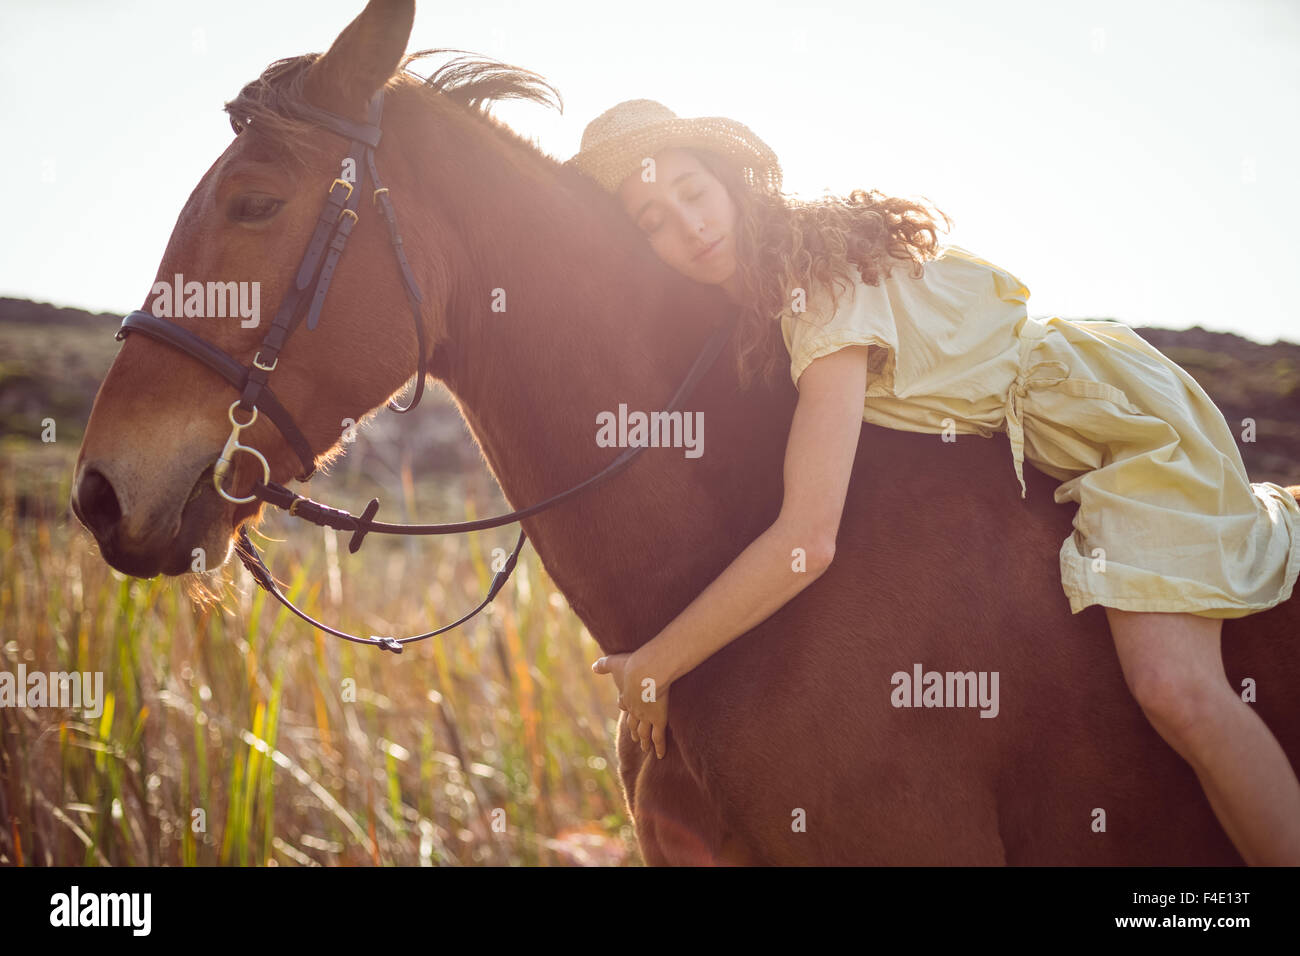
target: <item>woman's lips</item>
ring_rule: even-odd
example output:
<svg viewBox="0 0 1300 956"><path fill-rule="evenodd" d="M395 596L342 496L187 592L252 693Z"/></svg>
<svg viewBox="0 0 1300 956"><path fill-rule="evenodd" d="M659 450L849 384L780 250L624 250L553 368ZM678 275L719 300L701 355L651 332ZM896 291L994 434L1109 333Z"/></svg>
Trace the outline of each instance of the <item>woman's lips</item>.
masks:
<svg viewBox="0 0 1300 956"><path fill-rule="evenodd" d="M696 261L701 260L709 256L718 249L722 241L721 237L704 250L697 254L694 258Z"/></svg>

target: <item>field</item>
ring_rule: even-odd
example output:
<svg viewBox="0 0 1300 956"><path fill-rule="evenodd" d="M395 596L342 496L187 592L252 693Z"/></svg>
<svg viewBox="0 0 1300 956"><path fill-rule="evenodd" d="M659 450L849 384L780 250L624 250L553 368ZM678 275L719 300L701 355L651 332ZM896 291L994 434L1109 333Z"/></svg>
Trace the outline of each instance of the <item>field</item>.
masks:
<svg viewBox="0 0 1300 956"><path fill-rule="evenodd" d="M102 713L89 720L81 710L0 706L0 865L637 865L640 861L619 788L613 744L618 712L613 681L589 670L599 650L526 545L514 577L490 608L472 622L394 655L319 634L275 604L235 562L202 580L129 579L108 568L68 508L72 467L95 390L115 353L114 318L12 300L0 304L0 670L102 672L105 692ZM313 616L356 633L406 635L451 622L478 603L488 584L493 549L513 547L517 525L466 535L399 541L372 536L355 557L331 533L276 514L263 522L263 552L291 598ZM376 494L386 521L451 522L507 511L455 409L440 388L411 416L383 414L363 428L348 455L304 492L357 513ZM1236 336L1141 329L1142 334L1198 377L1238 432L1243 417L1256 419L1257 440L1241 446L1252 480L1300 481L1300 345L1258 346ZM41 441L47 418L56 424L55 441Z"/></svg>
<svg viewBox="0 0 1300 956"><path fill-rule="evenodd" d="M617 781L613 742L618 713L614 682L589 670L600 651L525 545L514 577L489 608L466 625L393 654L319 634L281 608L233 561L199 587L173 579L132 580L108 568L66 505L83 421L59 407L57 441L45 444L9 425L0 448L0 670L103 672L105 700L96 720L70 709L0 706L0 863L13 865L616 865L640 863ZM449 623L477 604L488 586L493 548L512 548L519 526L406 542L371 537L356 556L327 531L275 515L264 521L259 545L290 597L312 615L353 632L406 635ZM439 390L416 422L386 421L367 427L334 475L314 481L308 493L358 512L372 493L380 496L388 520L459 521L509 509L470 449L460 458L468 437L445 424L453 409ZM53 330L6 326L3 335L29 342L23 372L40 383L42 364L67 370L67 358L52 351ZM77 385L93 390L114 350L110 327L96 335L65 335L60 342L83 338L99 353L82 352ZM38 421L52 388L5 414ZM425 445L372 439L393 427L416 430Z"/></svg>

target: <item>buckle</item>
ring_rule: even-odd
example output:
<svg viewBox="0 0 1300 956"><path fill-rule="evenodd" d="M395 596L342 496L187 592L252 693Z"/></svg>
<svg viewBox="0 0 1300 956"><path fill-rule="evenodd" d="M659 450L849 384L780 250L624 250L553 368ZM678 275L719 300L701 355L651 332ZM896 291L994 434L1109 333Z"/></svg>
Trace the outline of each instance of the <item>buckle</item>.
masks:
<svg viewBox="0 0 1300 956"><path fill-rule="evenodd" d="M342 184L347 190L347 194L344 201L350 199L353 189L353 185L346 180L339 178L335 178L327 191L328 194L332 194L334 186Z"/></svg>
<svg viewBox="0 0 1300 956"><path fill-rule="evenodd" d="M263 363L260 357L260 349L253 359L253 365L258 368L265 371L270 372L274 370L278 363L278 354L269 366Z"/></svg>

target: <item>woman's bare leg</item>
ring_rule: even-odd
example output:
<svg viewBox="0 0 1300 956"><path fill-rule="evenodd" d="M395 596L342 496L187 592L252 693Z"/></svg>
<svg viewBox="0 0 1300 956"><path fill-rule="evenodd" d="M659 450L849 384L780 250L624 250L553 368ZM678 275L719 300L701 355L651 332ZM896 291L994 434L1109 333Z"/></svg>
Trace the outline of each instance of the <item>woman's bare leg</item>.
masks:
<svg viewBox="0 0 1300 956"><path fill-rule="evenodd" d="M1275 736L1229 684L1223 666L1220 640L1222 620L1181 613L1137 613L1105 607L1127 685L1160 736L1192 766L1221 825L1246 862L1252 865L1300 865L1300 782Z"/></svg>

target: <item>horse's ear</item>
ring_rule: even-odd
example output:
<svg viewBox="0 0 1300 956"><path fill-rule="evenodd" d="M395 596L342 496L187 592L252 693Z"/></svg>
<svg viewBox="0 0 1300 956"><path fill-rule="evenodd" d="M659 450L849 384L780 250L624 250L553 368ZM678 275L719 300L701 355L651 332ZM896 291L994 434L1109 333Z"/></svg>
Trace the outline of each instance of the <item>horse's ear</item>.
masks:
<svg viewBox="0 0 1300 956"><path fill-rule="evenodd" d="M415 9L414 0L370 0L363 12L343 30L325 55L312 64L305 81L304 94L309 102L345 115L363 114L366 103L397 71L409 40Z"/></svg>

